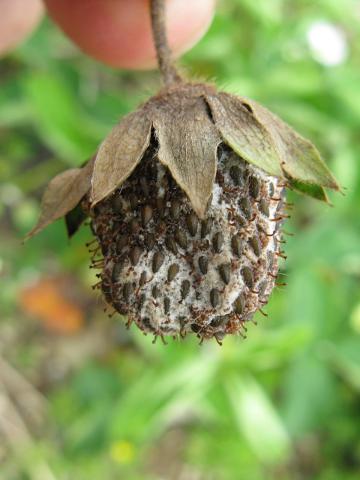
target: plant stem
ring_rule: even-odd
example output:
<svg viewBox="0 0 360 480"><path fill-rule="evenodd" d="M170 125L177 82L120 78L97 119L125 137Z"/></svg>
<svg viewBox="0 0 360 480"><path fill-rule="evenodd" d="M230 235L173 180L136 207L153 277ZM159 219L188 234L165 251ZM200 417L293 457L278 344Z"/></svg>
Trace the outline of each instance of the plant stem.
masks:
<svg viewBox="0 0 360 480"><path fill-rule="evenodd" d="M152 32L153 34L154 45L156 50L159 69L164 83L167 86L182 80L172 60L172 54L168 42L166 30L165 4L166 0L150 0Z"/></svg>

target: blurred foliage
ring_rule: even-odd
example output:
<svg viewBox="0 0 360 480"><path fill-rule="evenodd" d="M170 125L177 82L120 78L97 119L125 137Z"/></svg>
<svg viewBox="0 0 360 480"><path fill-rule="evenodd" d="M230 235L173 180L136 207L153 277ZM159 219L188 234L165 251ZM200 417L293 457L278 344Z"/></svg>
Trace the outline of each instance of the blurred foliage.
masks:
<svg viewBox="0 0 360 480"><path fill-rule="evenodd" d="M257 317L258 326L249 325L248 339L226 338L221 349L214 341L200 346L195 339L153 345L151 338L124 328L121 318L107 319L100 299L90 292L95 277L88 268L88 254L84 243L92 237L85 226L69 245L62 220L23 246L20 240L37 218L41 190L50 177L69 166L80 165L95 149L115 121L156 90L159 81L155 72L134 73L113 71L83 56L46 20L30 40L0 62L0 279L0 467L2 480L106 479L149 480L165 479L246 480L284 479L353 480L360 478L360 202L360 4L358 0L256 0L223 0L208 34L183 60L186 69L197 76L214 79L225 89L255 98L277 113L316 143L344 189L345 195L332 195L333 209L290 192L289 196L295 204L285 229L296 234L285 238L288 259L281 269L288 286L276 290L267 308L269 318ZM318 21L327 21L343 30L349 53L338 65L327 66L315 61L308 43L308 30ZM59 325L58 306L82 311L87 321L69 329ZM44 285L59 285L52 315Z"/></svg>

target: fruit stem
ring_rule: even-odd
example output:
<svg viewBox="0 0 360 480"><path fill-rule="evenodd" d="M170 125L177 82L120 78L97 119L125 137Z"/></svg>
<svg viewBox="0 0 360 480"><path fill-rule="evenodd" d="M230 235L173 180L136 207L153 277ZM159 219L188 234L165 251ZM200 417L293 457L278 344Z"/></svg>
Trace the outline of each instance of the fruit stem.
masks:
<svg viewBox="0 0 360 480"><path fill-rule="evenodd" d="M154 44L156 50L159 69L164 83L167 86L182 81L181 77L178 72L172 60L172 53L168 43L166 28L165 4L166 0L150 0L151 18L152 29Z"/></svg>

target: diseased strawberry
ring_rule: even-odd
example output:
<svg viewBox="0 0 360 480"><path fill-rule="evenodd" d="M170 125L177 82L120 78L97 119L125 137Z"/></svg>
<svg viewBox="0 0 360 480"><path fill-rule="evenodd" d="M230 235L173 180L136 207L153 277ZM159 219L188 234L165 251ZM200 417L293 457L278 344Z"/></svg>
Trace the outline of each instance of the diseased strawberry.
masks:
<svg viewBox="0 0 360 480"><path fill-rule="evenodd" d="M185 82L169 62L169 51L161 43L165 39L157 34L160 1L153 0L153 22L160 66L165 82L164 88L135 111L122 119L100 146L98 152L83 168L69 170L53 178L44 194L40 219L31 236L61 216L66 216L69 235L73 234L84 219L90 217L92 230L99 243L103 258L94 257L92 266L101 268L99 285L108 303L144 331L160 335L182 335L192 331L202 338L215 337L219 342L224 335L241 332L245 324L268 300L278 272L278 257L282 255L280 245L285 187L292 188L321 200L328 201L324 188L339 190L338 186L315 147L264 107L251 100L218 91L213 85Z"/></svg>
<svg viewBox="0 0 360 480"><path fill-rule="evenodd" d="M277 178L266 175L259 169L243 161L222 142L217 149L217 172L205 216L202 221L194 210L188 198L173 179L168 169L161 164L157 156L156 141L154 137L141 162L126 181L107 199L102 201L93 209L89 208L92 226L103 252L101 287L108 301L117 311L136 323L141 330L159 335L183 335L191 330L203 338L216 337L219 341L225 334L239 332L256 311L266 304L277 274L284 185Z"/></svg>

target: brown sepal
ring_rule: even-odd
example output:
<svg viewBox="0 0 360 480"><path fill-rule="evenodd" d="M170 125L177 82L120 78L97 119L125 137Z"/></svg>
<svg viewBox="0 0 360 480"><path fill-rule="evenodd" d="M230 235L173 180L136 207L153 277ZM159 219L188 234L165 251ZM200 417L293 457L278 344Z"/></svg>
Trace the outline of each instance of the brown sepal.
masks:
<svg viewBox="0 0 360 480"><path fill-rule="evenodd" d="M155 133L159 146L158 157L160 162L169 168L172 176L187 195L195 211L200 218L204 217L209 199L213 188L217 165L217 147L222 141L208 111L204 96L208 87L204 85L183 85L164 95L156 97L148 106L151 112Z"/></svg>
<svg viewBox="0 0 360 480"><path fill-rule="evenodd" d="M36 225L26 236L25 240L38 233L48 225L63 216L76 207L85 194L90 190L91 178L94 165L94 157L83 167L70 169L63 172L54 177L47 186L42 198L41 207L41 212L40 217Z"/></svg>
<svg viewBox="0 0 360 480"><path fill-rule="evenodd" d="M214 121L224 140L238 155L248 162L264 170L268 173L275 176L281 176L283 175L278 159L278 154L269 133L263 124L257 120L249 109L245 106L240 97L233 96L219 91L216 95L207 95L206 99L210 107Z"/></svg>
<svg viewBox="0 0 360 480"><path fill-rule="evenodd" d="M92 207L110 194L120 185L126 180L142 159L144 153L149 146L151 133L151 122L145 113L143 108L140 108L134 112L129 114L122 119L119 124L115 126L100 146L95 161L94 171L91 183L92 185L91 195Z"/></svg>
<svg viewBox="0 0 360 480"><path fill-rule="evenodd" d="M297 185L297 189L315 198L327 201L327 197L324 188L339 190L339 186L313 144L308 140L302 137L278 117L255 101L221 92L215 95L206 95L216 125L219 129L225 141L244 159L262 169L269 174L290 179L290 184Z"/></svg>
<svg viewBox="0 0 360 480"><path fill-rule="evenodd" d="M339 190L338 184L321 157L319 152L311 142L303 137L277 116L257 102L243 99L252 109L254 114L270 133L272 137L280 156L281 162L281 166L286 176L298 181L331 189Z"/></svg>

